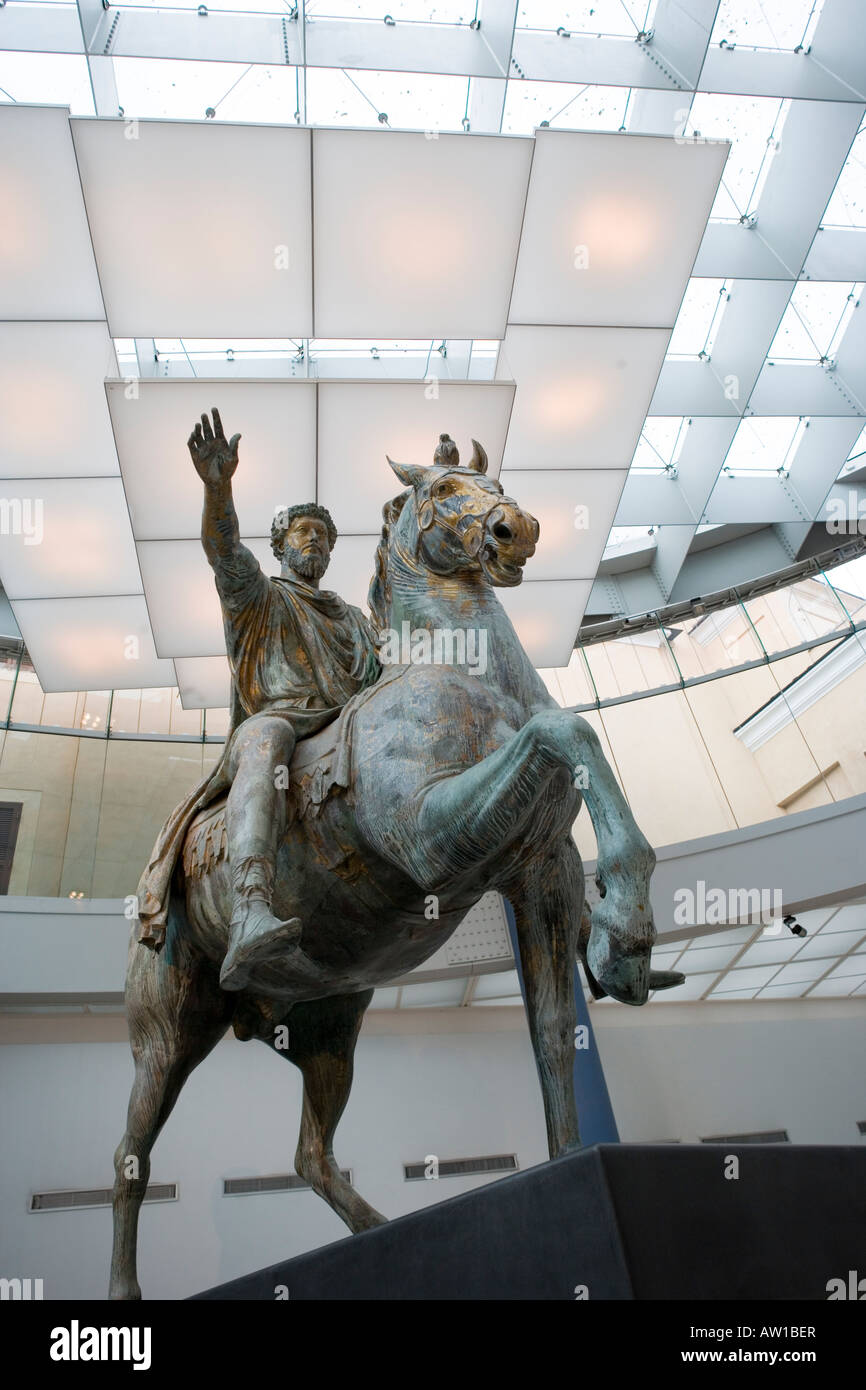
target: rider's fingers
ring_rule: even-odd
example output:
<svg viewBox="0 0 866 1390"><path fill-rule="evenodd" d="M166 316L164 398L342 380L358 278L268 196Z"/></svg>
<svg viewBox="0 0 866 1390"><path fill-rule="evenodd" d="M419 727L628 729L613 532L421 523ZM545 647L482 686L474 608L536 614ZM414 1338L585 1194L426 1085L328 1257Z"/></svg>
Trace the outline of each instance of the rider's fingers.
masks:
<svg viewBox="0 0 866 1390"><path fill-rule="evenodd" d="M238 444L241 437L241 433L237 433L230 439L229 446L230 450L233 455L237 453Z"/></svg>
<svg viewBox="0 0 866 1390"><path fill-rule="evenodd" d="M220 416L218 409L213 406L212 411L214 431L216 438L221 440L225 438Z"/></svg>
<svg viewBox="0 0 866 1390"><path fill-rule="evenodd" d="M206 413L201 416L202 425L201 426L205 442L209 443L213 441L213 433Z"/></svg>

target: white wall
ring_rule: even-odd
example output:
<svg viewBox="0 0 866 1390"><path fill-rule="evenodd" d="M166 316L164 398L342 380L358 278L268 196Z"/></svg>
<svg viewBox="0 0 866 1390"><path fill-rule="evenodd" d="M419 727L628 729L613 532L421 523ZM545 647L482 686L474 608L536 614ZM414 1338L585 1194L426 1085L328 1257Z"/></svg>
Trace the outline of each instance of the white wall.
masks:
<svg viewBox="0 0 866 1390"><path fill-rule="evenodd" d="M720 1132L786 1127L795 1143L859 1143L855 1122L866 1118L862 1060L866 1046L866 1000L654 1005L639 1011L603 1004L592 1013L623 1140L693 1139ZM145 1297L177 1298L344 1236L346 1228L311 1192L223 1198L222 1177L290 1171L300 1113L300 1083L296 1070L258 1044L226 1040L191 1077L155 1150L152 1179L179 1182L180 1201L143 1209L139 1270ZM542 1112L530 1045L520 1010L415 1010L409 1034L406 1015L370 1015L359 1043L354 1091L337 1135L336 1154L366 1198L391 1218L485 1182L483 1178L404 1183L401 1164L436 1152L441 1158L515 1152L523 1169L546 1158ZM113 1151L121 1135L132 1068L124 1041L66 1041L55 1017L42 1030L56 1041L0 1046L4 1121L0 1138L0 1275L44 1278L46 1297L103 1298L107 1288L111 1214L106 1210L29 1214L30 1192L110 1183ZM103 1036L118 1038L122 1019L98 1020ZM43 1025L31 1017L20 1034L34 1037ZM70 1020L64 1036L74 1037L77 1023Z"/></svg>

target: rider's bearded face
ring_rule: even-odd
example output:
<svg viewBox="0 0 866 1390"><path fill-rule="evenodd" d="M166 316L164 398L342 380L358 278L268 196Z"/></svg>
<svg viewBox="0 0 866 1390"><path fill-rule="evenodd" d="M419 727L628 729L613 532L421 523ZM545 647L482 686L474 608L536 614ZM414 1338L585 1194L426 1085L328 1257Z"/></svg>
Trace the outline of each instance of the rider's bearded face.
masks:
<svg viewBox="0 0 866 1390"><path fill-rule="evenodd" d="M286 534L283 549L283 563L302 578L309 580L319 580L326 571L330 558L330 548L327 528L324 522L313 516L301 516L294 519Z"/></svg>

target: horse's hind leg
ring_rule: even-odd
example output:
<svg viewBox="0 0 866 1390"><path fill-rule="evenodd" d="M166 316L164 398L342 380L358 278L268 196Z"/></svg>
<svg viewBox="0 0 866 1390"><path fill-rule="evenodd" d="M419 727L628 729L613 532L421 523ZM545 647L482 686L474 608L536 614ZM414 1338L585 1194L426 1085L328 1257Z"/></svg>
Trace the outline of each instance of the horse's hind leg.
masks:
<svg viewBox="0 0 866 1390"><path fill-rule="evenodd" d="M514 910L526 998L527 1018L543 1096L550 1156L554 1158L580 1145L573 1079L576 1015L574 974L584 894L584 870L571 837L551 855L530 865L517 880L502 887L509 894Z"/></svg>
<svg viewBox="0 0 866 1390"><path fill-rule="evenodd" d="M289 1038L287 1049L279 1051L301 1070L304 1082L303 1114L295 1163L296 1170L355 1233L383 1224L387 1220L359 1195L341 1173L333 1152L334 1133L349 1097L353 1075L354 1051L363 1016L374 992L368 990L358 994L332 997L295 1004L288 1017Z"/></svg>
<svg viewBox="0 0 866 1390"><path fill-rule="evenodd" d="M189 1074L224 1035L236 1001L220 990L214 967L204 959L195 960L186 971L177 970L144 945L132 944L126 996L135 1077L130 1098L126 1131L115 1153L115 1181L113 1197L114 1237L109 1297L121 1301L141 1298L136 1269L138 1216L150 1175L150 1152Z"/></svg>

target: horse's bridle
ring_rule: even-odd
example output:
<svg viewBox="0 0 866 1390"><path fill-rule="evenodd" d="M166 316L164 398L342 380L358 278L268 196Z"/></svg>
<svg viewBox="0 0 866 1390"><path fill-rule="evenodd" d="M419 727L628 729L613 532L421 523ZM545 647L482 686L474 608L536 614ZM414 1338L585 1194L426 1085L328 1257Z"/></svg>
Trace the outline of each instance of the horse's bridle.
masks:
<svg viewBox="0 0 866 1390"><path fill-rule="evenodd" d="M453 469L441 474L430 483L425 483L421 489L415 491L415 511L419 533L429 530L436 519L439 526L455 535L468 558L476 558L481 548L487 529L503 517L502 499L484 510L467 509L462 511L455 523L441 516L437 517L432 491L435 486L446 478L454 475L465 477L464 470Z"/></svg>

